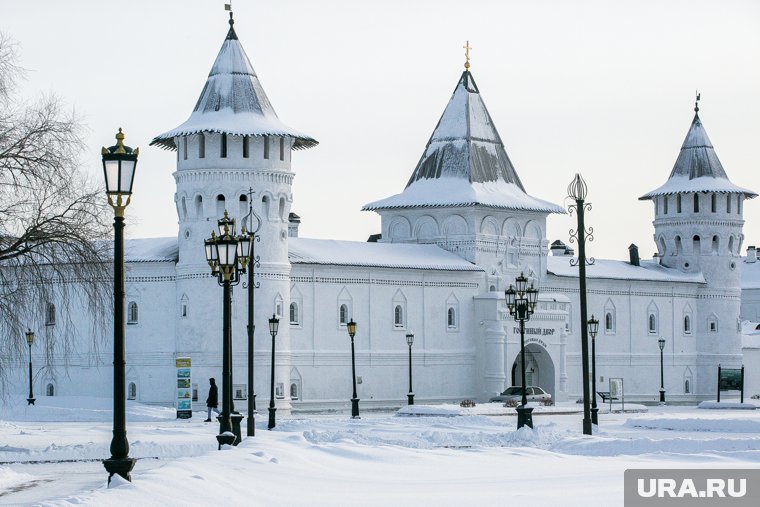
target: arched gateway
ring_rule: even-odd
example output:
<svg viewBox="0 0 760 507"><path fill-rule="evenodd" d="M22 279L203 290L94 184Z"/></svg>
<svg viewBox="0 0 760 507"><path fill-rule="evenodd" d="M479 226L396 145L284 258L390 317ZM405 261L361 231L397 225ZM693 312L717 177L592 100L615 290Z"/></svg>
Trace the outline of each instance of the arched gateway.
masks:
<svg viewBox="0 0 760 507"><path fill-rule="evenodd" d="M526 386L537 386L541 388L552 395L552 399L556 399L555 380L556 379L554 363L549 353L544 347L539 344L534 342L525 345L526 370ZM521 357L519 347L511 369L511 385L516 386L521 385Z"/></svg>

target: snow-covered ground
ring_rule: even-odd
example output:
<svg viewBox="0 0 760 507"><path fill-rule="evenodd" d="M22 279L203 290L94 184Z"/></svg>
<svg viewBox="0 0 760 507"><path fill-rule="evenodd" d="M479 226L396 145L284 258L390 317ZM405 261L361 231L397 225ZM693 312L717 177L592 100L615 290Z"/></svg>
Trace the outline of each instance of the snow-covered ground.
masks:
<svg viewBox="0 0 760 507"><path fill-rule="evenodd" d="M397 413L366 413L357 421L345 415L314 415L279 418L275 431L266 431L266 413L259 416L255 438L246 438L238 447L216 450L217 424L203 423L205 413L188 420L177 420L172 409L128 403L128 432L131 456L138 458L131 484L116 480L106 489L106 475L100 460L108 456L111 433L110 400L42 396L32 408L21 398L12 398L0 407L0 505L152 505L353 506L460 506L464 503L485 506L499 506L525 498L532 505L622 506L623 471L628 468L760 468L760 410L701 410L694 407L650 407L646 413L601 413L599 431L591 437L581 435L581 416L575 403L535 412L533 429L515 430L516 419L498 404L480 405L471 410L452 406L406 408Z"/></svg>

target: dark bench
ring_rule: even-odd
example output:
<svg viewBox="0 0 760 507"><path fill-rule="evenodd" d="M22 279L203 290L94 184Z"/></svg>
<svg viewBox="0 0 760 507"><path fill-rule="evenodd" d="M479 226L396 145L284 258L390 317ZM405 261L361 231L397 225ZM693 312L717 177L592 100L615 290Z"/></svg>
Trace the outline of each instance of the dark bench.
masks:
<svg viewBox="0 0 760 507"><path fill-rule="evenodd" d="M601 397L603 402L605 403L611 400L618 400L618 398L616 397L611 397L609 391L603 392L597 391L597 395Z"/></svg>

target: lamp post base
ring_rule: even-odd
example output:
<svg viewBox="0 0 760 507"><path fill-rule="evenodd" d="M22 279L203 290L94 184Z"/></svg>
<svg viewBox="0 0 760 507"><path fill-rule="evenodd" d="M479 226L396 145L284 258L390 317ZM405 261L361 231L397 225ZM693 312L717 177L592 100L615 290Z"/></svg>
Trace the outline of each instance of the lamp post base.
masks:
<svg viewBox="0 0 760 507"><path fill-rule="evenodd" d="M36 400L36 398L30 397L31 398L27 398L28 405L34 405Z"/></svg>
<svg viewBox="0 0 760 507"><path fill-rule="evenodd" d="M243 415L237 412L233 412L235 413L230 414L230 418L232 426L232 431L236 438L236 439L233 445L238 445L242 440L241 426L241 422L243 418Z"/></svg>
<svg viewBox="0 0 760 507"><path fill-rule="evenodd" d="M102 460L105 468L109 474L108 483L110 485L113 475L116 474L131 482L131 471L134 467L136 462L136 458L125 457L127 458L113 458Z"/></svg>
<svg viewBox="0 0 760 507"><path fill-rule="evenodd" d="M585 417L583 420L583 434L586 435L592 435L592 424L591 419L586 419Z"/></svg>
<svg viewBox="0 0 760 507"><path fill-rule="evenodd" d="M598 411L599 411L598 407L595 406L590 409L591 413L591 421L593 425L598 425Z"/></svg>
<svg viewBox="0 0 760 507"><path fill-rule="evenodd" d="M270 430L274 428L276 424L275 423L275 416L276 408L274 407L269 407L268 409L269 413L268 428L266 429Z"/></svg>
<svg viewBox="0 0 760 507"><path fill-rule="evenodd" d="M660 389L660 395L659 404L661 405L665 405L665 391L664 389Z"/></svg>
<svg viewBox="0 0 760 507"><path fill-rule="evenodd" d="M518 416L517 423L517 428L519 429L526 426L533 428L532 418L532 414L533 408L522 405L516 408Z"/></svg>
<svg viewBox="0 0 760 507"><path fill-rule="evenodd" d="M358 419L360 418L359 411L359 403L360 399L358 398L353 398L351 399L352 409L352 418L354 419Z"/></svg>
<svg viewBox="0 0 760 507"><path fill-rule="evenodd" d="M237 441L237 438L234 433L228 431L220 434L216 436L219 445L219 449L221 449L222 445L236 445Z"/></svg>
<svg viewBox="0 0 760 507"><path fill-rule="evenodd" d="M411 393L407 394L408 401L408 405L414 405L414 393Z"/></svg>

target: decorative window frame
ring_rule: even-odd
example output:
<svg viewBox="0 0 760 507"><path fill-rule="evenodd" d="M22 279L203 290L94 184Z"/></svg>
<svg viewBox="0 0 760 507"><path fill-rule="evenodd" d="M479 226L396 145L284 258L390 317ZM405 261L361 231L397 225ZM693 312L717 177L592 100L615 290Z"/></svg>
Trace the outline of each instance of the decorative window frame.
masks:
<svg viewBox="0 0 760 507"><path fill-rule="evenodd" d="M353 300L351 295L345 286L344 286L339 293L337 298L336 313L336 319L337 329L341 330L345 329L347 324L353 317ZM343 322L341 318L341 308L344 304L346 308L346 314Z"/></svg>
<svg viewBox="0 0 760 507"><path fill-rule="evenodd" d="M616 326L617 322L616 313L616 307L610 298L608 299L604 306L604 310L603 321L602 321L604 333L606 335L616 335ZM608 328L608 315L610 319L609 326Z"/></svg>
<svg viewBox="0 0 760 507"><path fill-rule="evenodd" d="M135 325L139 324L139 304L134 300L130 300L127 305L127 325Z"/></svg>
<svg viewBox="0 0 760 507"><path fill-rule="evenodd" d="M657 305L653 302L651 302L647 309L647 313L646 326L647 331L650 336L654 336L658 334L659 330L659 311Z"/></svg>
<svg viewBox="0 0 760 507"><path fill-rule="evenodd" d="M684 308L682 315L681 324L681 328L683 336L691 336L694 334L693 330L694 326L693 311L691 307L687 304Z"/></svg>
<svg viewBox="0 0 760 507"><path fill-rule="evenodd" d="M189 314L189 299L186 294L183 294L180 300L179 310L179 314L180 318L187 318Z"/></svg>
<svg viewBox="0 0 760 507"><path fill-rule="evenodd" d="M459 331L461 314L459 310L459 301L455 294L452 292L447 299L446 304L445 320L447 332L455 332ZM453 312L453 323L451 318Z"/></svg>
<svg viewBox="0 0 760 507"><path fill-rule="evenodd" d="M292 284L290 290L290 302L288 312L288 319L290 326L299 328L303 327L303 298L300 291L295 284ZM291 305L296 305L296 317L295 322L291 317Z"/></svg>
<svg viewBox="0 0 760 507"><path fill-rule="evenodd" d="M280 293L277 293L273 301L273 314L277 319L282 320L284 312L284 301Z"/></svg>
<svg viewBox="0 0 760 507"><path fill-rule="evenodd" d="M707 322L707 332L712 333L717 333L719 330L719 320L717 316L713 313L708 317Z"/></svg>
<svg viewBox="0 0 760 507"><path fill-rule="evenodd" d="M391 306L392 310L391 314L393 323L392 328L396 331L406 331L408 322L407 305L407 299L402 290L399 288L394 295ZM398 318L397 309L400 309L400 322Z"/></svg>
<svg viewBox="0 0 760 507"><path fill-rule="evenodd" d="M54 303L48 302L45 306L45 326L56 326L56 308Z"/></svg>
<svg viewBox="0 0 760 507"><path fill-rule="evenodd" d="M297 301L291 300L289 307L289 324L293 327L299 327L301 326L299 305Z"/></svg>

